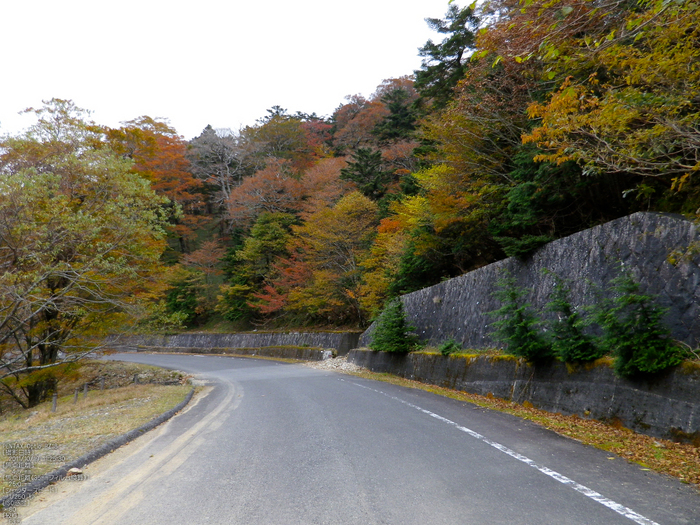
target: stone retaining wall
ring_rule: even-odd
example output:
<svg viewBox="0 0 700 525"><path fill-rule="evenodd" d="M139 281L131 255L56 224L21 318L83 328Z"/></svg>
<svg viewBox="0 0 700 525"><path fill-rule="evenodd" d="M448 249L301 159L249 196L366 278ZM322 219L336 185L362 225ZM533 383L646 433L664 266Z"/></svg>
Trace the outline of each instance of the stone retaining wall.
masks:
<svg viewBox="0 0 700 525"><path fill-rule="evenodd" d="M277 358L296 359L310 361L318 361L331 358L334 351L328 349L290 346L273 346L249 348L185 347L163 347L139 346L129 348L132 350L147 352L169 352L180 353L207 354L218 354L240 356L259 356Z"/></svg>
<svg viewBox="0 0 700 525"><path fill-rule="evenodd" d="M265 347L295 347L323 349L334 349L338 355L346 355L351 348L356 348L360 334L356 332L292 332L288 333L272 332L248 332L242 333L211 334L207 333L186 333L174 335L125 335L111 338L110 345L116 349L126 350L150 347L173 351L178 348L185 349L197 349L203 354L209 349L253 349Z"/></svg>
<svg viewBox="0 0 700 525"><path fill-rule="evenodd" d="M673 251L682 250L700 240L695 224L680 217L653 213L637 213L550 243L542 247L526 260L509 258L402 297L407 317L421 339L435 346L452 338L464 348L485 348L499 346L490 336L493 319L486 314L499 308L500 303L492 296L505 269L518 279L518 285L530 291L526 299L544 318L550 315L545 310L555 283L554 277L543 270L548 270L570 281L571 301L574 307L593 303L593 286L603 287L619 274L620 265L631 271L644 292L658 296L657 303L669 309L666 320L674 338L697 348L700 342L700 255L689 258L675 256ZM360 346L367 346L371 340L371 328L360 337Z"/></svg>
<svg viewBox="0 0 700 525"><path fill-rule="evenodd" d="M413 353L403 355L357 349L349 352L348 361L376 372L393 374L426 383L481 395L491 394L496 397L521 403L528 401L536 407L552 412L578 415L606 421L618 420L627 428L656 437L694 441L700 446L700 369L690 366L682 366L647 381L631 381L616 377L610 367L605 364L579 368L570 372L563 363L553 363L549 366L533 368L521 360L508 356L445 356L433 354Z"/></svg>

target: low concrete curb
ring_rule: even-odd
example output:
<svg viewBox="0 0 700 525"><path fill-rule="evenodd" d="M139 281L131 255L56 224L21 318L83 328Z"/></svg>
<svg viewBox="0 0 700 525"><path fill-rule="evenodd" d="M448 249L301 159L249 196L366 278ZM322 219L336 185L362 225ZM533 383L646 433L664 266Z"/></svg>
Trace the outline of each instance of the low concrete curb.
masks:
<svg viewBox="0 0 700 525"><path fill-rule="evenodd" d="M53 483L64 479L71 468L81 468L91 463L142 435L163 423L172 417L189 403L194 393L193 387L183 401L176 406L145 424L114 439L69 463L55 470L40 477L29 484L14 491L10 494L0 499L0 509L9 508L26 499Z"/></svg>

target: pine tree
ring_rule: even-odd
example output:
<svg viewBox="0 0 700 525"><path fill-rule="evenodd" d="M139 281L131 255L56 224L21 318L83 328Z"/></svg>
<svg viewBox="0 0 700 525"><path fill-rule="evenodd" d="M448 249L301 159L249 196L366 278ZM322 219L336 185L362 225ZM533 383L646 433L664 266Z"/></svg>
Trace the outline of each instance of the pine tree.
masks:
<svg viewBox="0 0 700 525"><path fill-rule="evenodd" d="M425 57L420 70L415 71L415 87L420 93L422 102L429 101L433 108L438 109L444 107L453 97L453 91L458 82L464 77L468 64L468 50L472 49L475 44L475 33L479 25L479 20L469 6L461 9L455 4L451 4L444 20L428 18L426 21L432 30L447 35L441 43L437 44L430 40L419 50L420 56Z"/></svg>
<svg viewBox="0 0 700 525"><path fill-rule="evenodd" d="M401 353L408 353L413 349L417 342L417 338L409 333L414 328L407 323L402 303L400 299L395 299L387 305L377 321L372 337L372 341L369 346L372 350L379 351Z"/></svg>

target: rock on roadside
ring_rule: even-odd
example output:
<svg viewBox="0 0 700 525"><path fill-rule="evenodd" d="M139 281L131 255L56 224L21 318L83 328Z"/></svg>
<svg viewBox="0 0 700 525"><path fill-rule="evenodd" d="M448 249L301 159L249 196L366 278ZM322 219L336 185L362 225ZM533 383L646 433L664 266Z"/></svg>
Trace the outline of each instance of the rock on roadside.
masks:
<svg viewBox="0 0 700 525"><path fill-rule="evenodd" d="M362 370L362 368L354 364L347 361L347 357L343 356L319 361L306 362L305 365L315 369L340 371L349 372L354 372Z"/></svg>

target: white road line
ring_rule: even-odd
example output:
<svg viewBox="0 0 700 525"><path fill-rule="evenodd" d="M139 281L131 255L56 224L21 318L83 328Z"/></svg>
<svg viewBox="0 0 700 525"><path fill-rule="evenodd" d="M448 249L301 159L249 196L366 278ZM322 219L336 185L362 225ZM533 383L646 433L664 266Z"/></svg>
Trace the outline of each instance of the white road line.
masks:
<svg viewBox="0 0 700 525"><path fill-rule="evenodd" d="M512 457L536 469L542 473L569 487L640 525L659 525L659 524L637 513L631 509L605 497L599 493L561 474L546 467L538 465L532 460L512 450L505 446L451 420L423 408L381 391L356 383L350 382L359 387L376 392L410 407L420 411L436 419L452 426Z"/></svg>

